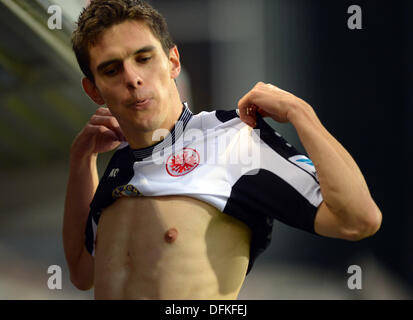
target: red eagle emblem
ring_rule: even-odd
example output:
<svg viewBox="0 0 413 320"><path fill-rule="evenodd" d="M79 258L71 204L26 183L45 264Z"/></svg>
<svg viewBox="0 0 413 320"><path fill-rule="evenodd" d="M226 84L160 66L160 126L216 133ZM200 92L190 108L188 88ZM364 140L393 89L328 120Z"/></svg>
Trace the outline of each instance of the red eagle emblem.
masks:
<svg viewBox="0 0 413 320"><path fill-rule="evenodd" d="M180 154L173 155L169 156L169 157L166 163L166 169L169 175L176 177L185 175L193 170L198 166L200 161L200 157L198 153L195 149L187 148L183 148Z"/></svg>

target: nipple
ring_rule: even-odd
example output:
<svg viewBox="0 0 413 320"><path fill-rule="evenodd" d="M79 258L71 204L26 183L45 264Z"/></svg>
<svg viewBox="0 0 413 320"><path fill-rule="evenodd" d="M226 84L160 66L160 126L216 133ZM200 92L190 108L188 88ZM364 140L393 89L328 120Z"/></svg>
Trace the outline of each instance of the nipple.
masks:
<svg viewBox="0 0 413 320"><path fill-rule="evenodd" d="M178 231L174 228L172 228L168 230L167 231L164 238L167 243L173 243L176 239L178 235Z"/></svg>

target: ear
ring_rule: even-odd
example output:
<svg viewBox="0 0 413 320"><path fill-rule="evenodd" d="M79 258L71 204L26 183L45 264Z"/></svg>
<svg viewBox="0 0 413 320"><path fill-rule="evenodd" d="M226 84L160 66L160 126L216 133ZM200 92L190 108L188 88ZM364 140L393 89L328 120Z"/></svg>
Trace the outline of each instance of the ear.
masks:
<svg viewBox="0 0 413 320"><path fill-rule="evenodd" d="M105 103L98 89L94 83L86 77L85 76L82 80L82 86L87 95L97 104L100 105L104 105Z"/></svg>
<svg viewBox="0 0 413 320"><path fill-rule="evenodd" d="M179 52L176 45L174 47L170 49L169 58L170 65L171 69L171 78L176 79L179 75L181 71L181 67L180 60Z"/></svg>

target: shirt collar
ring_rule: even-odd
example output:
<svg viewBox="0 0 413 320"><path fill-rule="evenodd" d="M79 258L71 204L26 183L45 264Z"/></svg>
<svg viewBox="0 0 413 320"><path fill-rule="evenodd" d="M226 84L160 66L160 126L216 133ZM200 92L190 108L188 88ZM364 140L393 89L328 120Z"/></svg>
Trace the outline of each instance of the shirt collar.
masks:
<svg viewBox="0 0 413 320"><path fill-rule="evenodd" d="M136 161L141 161L146 158L150 157L154 152L157 152L166 148L173 145L177 139L181 136L186 126L192 117L193 115L188 106L187 102L183 102L183 110L180 116L176 122L170 133L161 141L151 146L145 148L137 149L131 149Z"/></svg>

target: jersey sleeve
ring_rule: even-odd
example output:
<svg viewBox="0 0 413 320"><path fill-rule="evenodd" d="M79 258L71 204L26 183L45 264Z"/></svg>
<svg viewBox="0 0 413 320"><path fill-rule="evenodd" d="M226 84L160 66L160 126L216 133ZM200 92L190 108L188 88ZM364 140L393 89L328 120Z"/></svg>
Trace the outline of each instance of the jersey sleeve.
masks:
<svg viewBox="0 0 413 320"><path fill-rule="evenodd" d="M292 227L315 234L314 227L315 217L319 206L323 200L315 168L311 161L306 155L299 152L259 116L257 116L257 125L253 132L253 147L250 151L258 164L254 164L254 168L237 176L233 176L234 181L227 204L226 210L231 212L246 222L248 215L263 217L270 219L275 219ZM243 145L246 143L239 142Z"/></svg>

